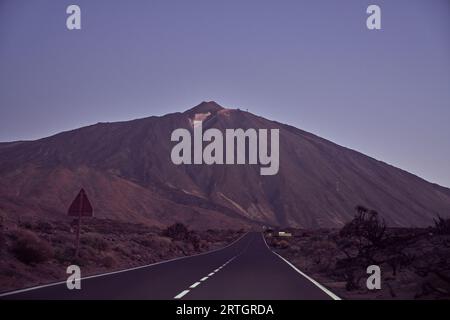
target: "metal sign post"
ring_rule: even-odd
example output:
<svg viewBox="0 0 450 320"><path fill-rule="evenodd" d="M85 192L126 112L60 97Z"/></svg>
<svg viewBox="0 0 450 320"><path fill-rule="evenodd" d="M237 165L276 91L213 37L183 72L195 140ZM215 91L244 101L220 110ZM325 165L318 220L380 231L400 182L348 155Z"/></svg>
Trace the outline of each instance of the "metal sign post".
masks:
<svg viewBox="0 0 450 320"><path fill-rule="evenodd" d="M76 197L71 204L68 211L68 216L75 216L77 221L76 225L77 225L75 245L75 257L78 257L79 253L80 232L81 226L81 218L84 216L90 217L93 216L93 210L90 202L83 188L82 188Z"/></svg>

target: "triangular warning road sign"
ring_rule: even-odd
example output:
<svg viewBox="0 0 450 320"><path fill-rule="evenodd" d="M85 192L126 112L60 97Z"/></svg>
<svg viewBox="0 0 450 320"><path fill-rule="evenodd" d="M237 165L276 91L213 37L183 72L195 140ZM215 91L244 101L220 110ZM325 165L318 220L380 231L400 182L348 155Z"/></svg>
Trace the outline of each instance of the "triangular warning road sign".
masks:
<svg viewBox="0 0 450 320"><path fill-rule="evenodd" d="M93 209L89 200L83 188L80 191L70 206L68 211L68 215L71 216L92 216L93 214Z"/></svg>

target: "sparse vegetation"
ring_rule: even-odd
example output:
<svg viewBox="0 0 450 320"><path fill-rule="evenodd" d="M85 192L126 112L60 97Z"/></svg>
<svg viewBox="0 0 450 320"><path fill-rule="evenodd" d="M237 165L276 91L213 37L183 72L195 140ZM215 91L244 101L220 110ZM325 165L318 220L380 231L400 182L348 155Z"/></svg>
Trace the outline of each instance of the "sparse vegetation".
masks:
<svg viewBox="0 0 450 320"><path fill-rule="evenodd" d="M357 206L355 209L357 213L354 218L341 229L340 234L341 237L353 240L353 242L357 247L359 255L363 255L365 250L371 247L381 247L386 235L386 224L379 216L378 212L366 208L362 206Z"/></svg>
<svg viewBox="0 0 450 320"><path fill-rule="evenodd" d="M163 230L139 224L126 223L112 220L93 218L84 220L81 232L81 241L80 254L79 258L74 258L74 242L75 234L71 230L70 221L56 221L33 219L27 219L22 217L21 221L5 227L0 218L0 228L4 227L0 235L0 292L65 279L67 265L76 264L82 267L83 275L87 275L143 265L180 256L190 255L224 246L241 235L243 231L221 230L193 231L187 229L183 224L176 224Z"/></svg>
<svg viewBox="0 0 450 320"><path fill-rule="evenodd" d="M435 225L428 228L387 228L379 213L368 209L362 206L357 206L355 217L341 229L315 230L291 230L293 238L267 237L268 243L283 256L288 259L304 271L332 289L336 293L344 298L357 299L377 298L388 299L450 299L450 233L448 232L449 220L438 217L435 221ZM369 291L364 284L368 276L366 272L367 267L373 264L380 266L382 274L382 289Z"/></svg>
<svg viewBox="0 0 450 320"><path fill-rule="evenodd" d="M105 256L104 256L101 261L102 265L107 268L111 268L115 266L117 262L115 258L111 255L109 254Z"/></svg>
<svg viewBox="0 0 450 320"><path fill-rule="evenodd" d="M176 223L168 227L163 231L163 235L171 238L175 240L184 240L189 237L189 231L185 225L181 223Z"/></svg>
<svg viewBox="0 0 450 320"><path fill-rule="evenodd" d="M45 262L53 257L53 250L46 240L41 239L34 233L28 230L22 230L20 231L16 231L13 235L14 243L12 247L12 251L15 256L22 262L26 264L33 264Z"/></svg>
<svg viewBox="0 0 450 320"><path fill-rule="evenodd" d="M109 249L109 245L107 241L105 240L99 235L88 233L89 234L84 234L84 235L81 240L81 243L84 245L96 250L100 253L108 250Z"/></svg>
<svg viewBox="0 0 450 320"><path fill-rule="evenodd" d="M377 252L384 246L386 239L386 225L380 218L376 211L367 209L363 206L356 206L356 216L340 230L337 245L340 250L345 254L345 258L337 260L337 267L345 270L344 275L346 282L346 289L350 290L359 289L361 280L364 275L364 266L372 265L376 265L380 263L376 257Z"/></svg>
<svg viewBox="0 0 450 320"><path fill-rule="evenodd" d="M200 238L195 232L189 231L185 225L181 223L175 223L164 230L163 235L171 238L174 240L179 241L183 241L192 245L192 246L196 251L200 250L203 244L202 243Z"/></svg>

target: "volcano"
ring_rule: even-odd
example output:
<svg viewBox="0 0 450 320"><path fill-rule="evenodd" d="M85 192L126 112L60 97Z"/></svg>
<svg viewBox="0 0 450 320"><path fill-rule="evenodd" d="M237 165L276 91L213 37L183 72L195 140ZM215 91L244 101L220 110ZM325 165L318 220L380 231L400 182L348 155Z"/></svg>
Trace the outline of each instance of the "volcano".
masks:
<svg viewBox="0 0 450 320"><path fill-rule="evenodd" d="M238 109L224 108L214 102L204 102L184 112L114 123L99 123L37 140L0 143L0 214L7 219L16 219L26 216L65 220L68 205L82 187L86 190L97 217L161 226L180 221L193 228L237 228L249 226L286 226L307 228L340 227L353 217L355 205L362 205L377 210L390 226L412 227L429 225L437 215L446 216L450 211L450 189L429 182L405 171L291 126L272 121ZM195 121L202 121L203 129L216 128L223 132L227 129L279 129L279 170L276 175L260 176L258 165L177 165L171 162L171 151L175 143L171 141L171 134L175 129L182 128L193 131Z"/></svg>

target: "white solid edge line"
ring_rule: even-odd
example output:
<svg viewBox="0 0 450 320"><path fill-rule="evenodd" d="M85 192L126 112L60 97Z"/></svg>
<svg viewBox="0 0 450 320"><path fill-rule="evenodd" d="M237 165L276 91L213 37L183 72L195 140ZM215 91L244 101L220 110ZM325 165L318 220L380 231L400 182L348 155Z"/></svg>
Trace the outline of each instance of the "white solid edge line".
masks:
<svg viewBox="0 0 450 320"><path fill-rule="evenodd" d="M190 290L185 290L183 291L173 298L176 299L180 299L185 295L188 293L189 293Z"/></svg>
<svg viewBox="0 0 450 320"><path fill-rule="evenodd" d="M250 232L247 232L237 239L233 241L233 242L222 248L217 249L197 254L188 256L179 257L142 266L135 267L111 272L83 277L79 280L85 280L93 278L106 276L125 272L132 271L157 265L171 262L179 260L186 259L198 256L209 254L223 250L231 246L240 240ZM35 290L58 285L64 284L68 281L61 281L58 282L26 288L7 292L0 293L0 297L8 296L29 291Z"/></svg>
<svg viewBox="0 0 450 320"><path fill-rule="evenodd" d="M296 271L315 285L335 300L340 300L342 299L328 289L326 288L318 282L307 275L301 271L291 263L283 257L277 253L272 251L272 252L284 261Z"/></svg>
<svg viewBox="0 0 450 320"><path fill-rule="evenodd" d="M194 288L198 286L199 284L200 286L200 282L197 282L193 284L188 288Z"/></svg>
<svg viewBox="0 0 450 320"><path fill-rule="evenodd" d="M267 243L263 234L261 233L263 239L268 249L277 256L285 262L297 272L311 282L328 295L333 299L336 300L340 300L342 299L321 284L300 270L296 267L290 262L286 259L277 253L271 250Z"/></svg>

